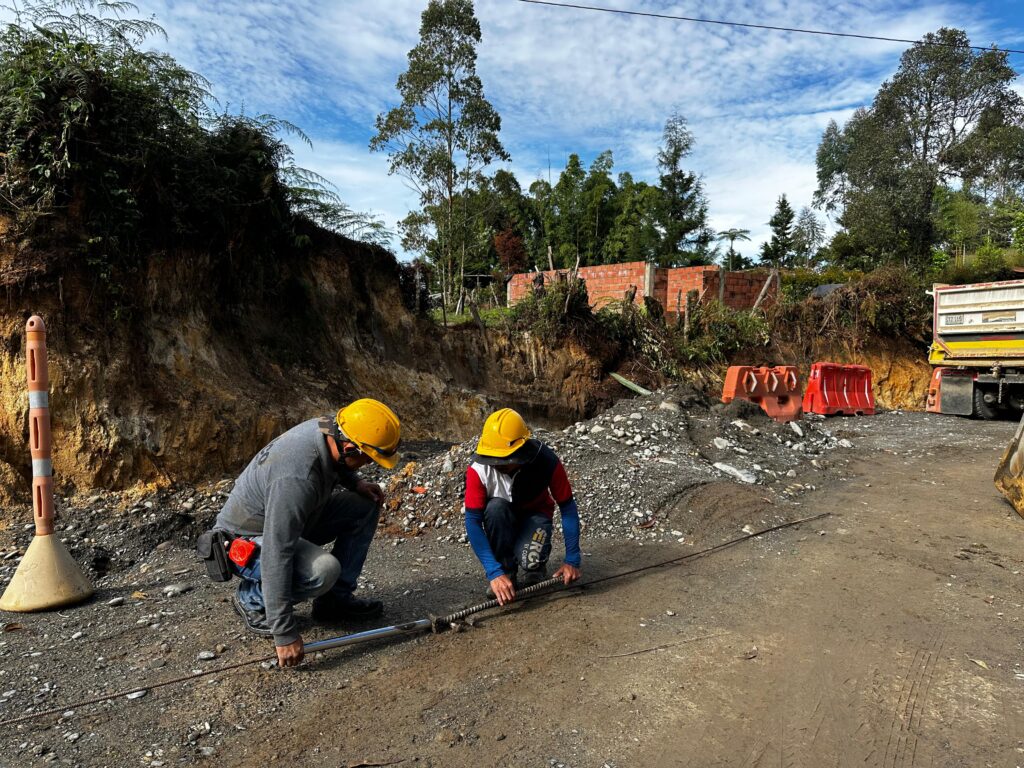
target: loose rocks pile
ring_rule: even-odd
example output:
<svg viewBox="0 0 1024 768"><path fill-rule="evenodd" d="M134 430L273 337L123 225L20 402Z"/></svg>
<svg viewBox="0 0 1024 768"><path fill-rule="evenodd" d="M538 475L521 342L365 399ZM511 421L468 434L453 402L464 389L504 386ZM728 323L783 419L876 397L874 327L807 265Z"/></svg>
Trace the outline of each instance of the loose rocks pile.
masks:
<svg viewBox="0 0 1024 768"><path fill-rule="evenodd" d="M585 535L590 537L662 540L681 538L684 532L663 523L667 512L684 502L691 489L728 479L765 488L770 495L793 496L814 486L792 482L798 468L808 465L823 471L831 464L834 450L853 445L832 435L820 419L787 425L773 422L751 403L712 404L683 387L621 402L592 420L577 423L557 432L536 429L534 435L552 447L566 466L580 510ZM409 465L389 483L388 531L404 537L434 533L443 540L464 540L461 511L465 469L471 464L474 439Z"/></svg>

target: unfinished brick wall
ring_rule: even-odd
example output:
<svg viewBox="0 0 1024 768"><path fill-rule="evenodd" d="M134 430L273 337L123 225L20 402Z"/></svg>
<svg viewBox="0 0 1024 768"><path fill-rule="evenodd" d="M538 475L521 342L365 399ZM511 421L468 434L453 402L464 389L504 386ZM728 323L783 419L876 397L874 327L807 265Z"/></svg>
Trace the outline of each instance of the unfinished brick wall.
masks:
<svg viewBox="0 0 1024 768"><path fill-rule="evenodd" d="M645 277L648 267L647 262L633 262L629 263L593 266L580 268L579 275L586 283L591 305L598 309L613 301L622 300L627 289L634 284L637 288L635 303L642 304L645 293ZM507 286L508 305L512 305L532 291L532 283L535 273L519 273L513 275ZM558 274L567 275L569 270L558 270L554 271L543 271L546 286L560 279Z"/></svg>
<svg viewBox="0 0 1024 768"><path fill-rule="evenodd" d="M717 298L717 281L718 267L701 266L684 268L666 269L667 277L667 291L664 302L667 312L675 313L680 290L682 293L681 307L686 298L687 292L695 289L698 293L698 299L703 300ZM712 292L709 286L711 278L715 279L715 292Z"/></svg>
<svg viewBox="0 0 1024 768"><path fill-rule="evenodd" d="M722 295L724 305L734 309L747 309L752 308L768 276L768 272L759 270L731 272L725 272L725 289ZM706 299L719 297L719 273L715 271L706 275ZM778 286L773 282L766 297L766 301L773 301Z"/></svg>
<svg viewBox="0 0 1024 768"><path fill-rule="evenodd" d="M659 301L668 313L674 313L680 290L684 301L688 291L696 290L701 301L716 300L719 296L719 277L722 273L717 266L705 266L674 268L659 268L645 262L584 267L579 270L579 275L586 283L592 307L599 308L612 301L621 300L631 284L637 286L635 303L642 304L644 295L649 295ZM767 278L767 272L760 270L725 272L725 289L722 297L726 306L735 309L748 309L752 307ZM534 273L520 273L512 276L507 285L508 304L512 305L531 292ZM546 286L568 274L568 270L544 271ZM767 297L773 298L776 291L774 282Z"/></svg>

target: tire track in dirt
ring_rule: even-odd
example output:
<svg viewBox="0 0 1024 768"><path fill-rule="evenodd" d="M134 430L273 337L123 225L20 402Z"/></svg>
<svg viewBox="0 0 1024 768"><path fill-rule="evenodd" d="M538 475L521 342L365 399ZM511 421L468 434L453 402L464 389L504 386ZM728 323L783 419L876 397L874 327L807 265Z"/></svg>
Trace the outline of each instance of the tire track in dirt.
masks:
<svg viewBox="0 0 1024 768"><path fill-rule="evenodd" d="M946 638L946 630L940 629L933 634L926 647L918 647L904 677L903 682L890 725L889 736L883 762L883 768L912 768L916 763L919 736L922 730L923 714L927 699ZM915 714L917 719L915 727Z"/></svg>

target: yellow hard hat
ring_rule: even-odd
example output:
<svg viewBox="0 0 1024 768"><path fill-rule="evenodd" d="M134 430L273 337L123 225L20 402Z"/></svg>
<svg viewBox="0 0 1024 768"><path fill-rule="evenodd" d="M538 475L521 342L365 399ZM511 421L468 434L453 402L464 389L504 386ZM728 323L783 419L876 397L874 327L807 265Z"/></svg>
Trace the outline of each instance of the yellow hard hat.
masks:
<svg viewBox="0 0 1024 768"><path fill-rule="evenodd" d="M393 468L398 461L397 451L400 441L400 422L395 413L383 403L373 399L365 398L354 401L337 412L336 422L345 439L357 446L360 450L378 464L388 469Z"/></svg>
<svg viewBox="0 0 1024 768"><path fill-rule="evenodd" d="M532 434L520 414L511 408L503 408L491 414L486 420L476 450L477 457L503 458L508 457L524 446Z"/></svg>

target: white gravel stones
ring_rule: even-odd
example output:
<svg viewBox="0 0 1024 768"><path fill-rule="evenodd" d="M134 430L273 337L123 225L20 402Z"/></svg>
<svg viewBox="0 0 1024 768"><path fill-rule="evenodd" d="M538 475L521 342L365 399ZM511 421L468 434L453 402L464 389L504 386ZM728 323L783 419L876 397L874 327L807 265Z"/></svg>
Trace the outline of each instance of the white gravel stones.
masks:
<svg viewBox="0 0 1024 768"><path fill-rule="evenodd" d="M216 652L205 650L201 651L197 654L197 659L201 661L207 661L216 659Z"/></svg>
<svg viewBox="0 0 1024 768"><path fill-rule="evenodd" d="M792 431L801 439L804 435L804 431L796 421L788 423Z"/></svg>
<svg viewBox="0 0 1024 768"><path fill-rule="evenodd" d="M137 691L127 694L126 697L128 699L133 700L141 698L147 695L148 689Z"/></svg>
<svg viewBox="0 0 1024 768"><path fill-rule="evenodd" d="M740 419L736 419L731 422L732 425L745 432L751 435L759 435L761 431L754 427L744 420Z"/></svg>
<svg viewBox="0 0 1024 768"><path fill-rule="evenodd" d="M125 598L121 596L110 599L106 604L111 607L115 607L122 606L125 602Z"/></svg>
<svg viewBox="0 0 1024 768"><path fill-rule="evenodd" d="M167 597L177 597L190 591L194 588L190 585L182 583L177 583L168 585L163 588L162 593Z"/></svg>
<svg viewBox="0 0 1024 768"><path fill-rule="evenodd" d="M749 471L740 469L731 465L721 462L717 462L712 465L720 471L744 483L753 484L757 482L757 478L755 474Z"/></svg>
<svg viewBox="0 0 1024 768"><path fill-rule="evenodd" d="M838 443L821 421L801 421L802 440L793 440L796 433L790 425L774 423L753 408L723 406L681 385L644 397L624 399L592 419L576 422L554 432L532 423L534 435L555 450L566 467L580 512L584 538L683 542L690 537L687 527L695 514L684 507L687 496L706 484L737 481L749 485L757 483L765 494L789 498L805 492L810 486L781 483L782 478L795 476ZM462 515L463 471L471 461L475 439L444 449L424 452L405 474L389 475L367 466L363 473L386 486L392 502L383 522L400 534L391 541L407 545L424 537L466 545ZM556 537L561 522L555 513ZM663 403L679 404L679 411Z"/></svg>

